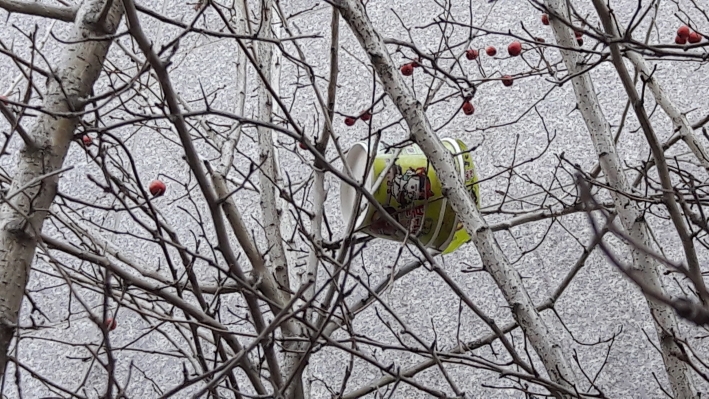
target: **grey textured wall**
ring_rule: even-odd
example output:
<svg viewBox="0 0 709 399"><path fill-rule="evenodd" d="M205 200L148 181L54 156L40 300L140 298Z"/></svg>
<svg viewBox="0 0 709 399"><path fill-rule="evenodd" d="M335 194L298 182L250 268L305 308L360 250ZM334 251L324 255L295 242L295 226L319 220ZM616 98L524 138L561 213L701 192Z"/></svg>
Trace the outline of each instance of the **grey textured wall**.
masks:
<svg viewBox="0 0 709 399"><path fill-rule="evenodd" d="M540 191L524 179L551 186L560 155L588 171L597 161L586 128L575 107L572 88L567 84L543 98L554 85L547 75L519 79L509 89L498 82L482 83L474 100L476 113L470 117L459 115L438 134L461 139L469 145L480 145L473 154L482 179L497 175L511 162L517 138L516 159L523 160L541 154L547 142L542 121L556 137L542 157L517 168L509 192L516 199ZM608 345L584 346L620 332L596 381L611 398L663 398L652 373L667 387L660 354L652 347L657 338L644 301L637 289L596 251L556 305L568 332L549 310L543 315L590 376L604 363ZM33 299L51 319L72 321L43 322L53 328L30 333L39 339L21 340L18 356L35 371L69 388L76 385L90 363L72 357L83 353L81 343L100 341L99 331L83 317L80 305L69 302L66 286L55 287L59 280L52 268L40 260L30 285ZM524 278L533 300L540 303L554 290L581 254L581 247L572 234L587 244L590 235L584 215L573 215L554 222L543 221L496 234L496 239ZM440 279L422 267L394 284L382 297L416 333L443 349L487 334L489 329L466 308L459 312L459 300ZM172 79L183 97L199 98L201 85L207 93L222 87L215 102L227 110L234 101L235 86L233 61L237 48L232 41L187 37L180 49L195 48L175 61ZM133 361L146 375L134 374L129 389L130 398L157 398L151 382L166 387L182 381L181 360L149 353L170 346L154 335L139 339L147 324L127 311L120 314L120 328L112 334L114 347L137 340L137 345L148 352L124 351L118 361L120 375ZM553 43L552 31L539 22L539 13L526 1L500 0L494 3L474 0L472 5L455 0L452 14L464 22L471 11L474 23L492 31L522 34L521 23L534 35ZM140 131L127 140L144 183L161 174L182 182L189 182L188 168L168 129L163 138L154 131ZM707 66L661 60L655 75L692 122L704 116L709 107ZM492 279L483 272L466 273L461 270L482 266L473 246L468 245L441 259L446 270L500 326L512 318ZM369 105L372 77L362 61L367 58L343 21L341 62L337 111L352 115ZM432 0L397 1L369 0L367 11L384 37L405 38L406 34L394 12L409 26L423 26L439 18L440 10ZM286 14L312 8L294 19L302 34L321 34L325 37L301 41L307 57L319 77L327 77L329 6L305 1L288 1L283 4ZM448 372L472 398L522 398L493 373L462 367L451 367ZM353 272L373 282L386 278L398 254L398 244L377 240L370 243L353 267ZM59 187L69 196L109 203L86 179L86 173L98 173L77 144L66 163L75 168L65 174ZM619 122L626 98L611 65L605 63L591 72L604 111L614 127ZM318 130L309 116L315 106L314 97L304 94L292 99L293 84L303 77L286 61L281 74L281 92L293 105L293 114L311 136ZM177 207L185 188L170 181L167 195L155 202L185 242L191 242L195 221ZM26 31L38 22L40 37L51 26L46 21L0 12L0 40L27 56L27 42L12 25ZM349 356L331 348L317 352L309 365L313 376L336 386L343 377ZM647 159L648 150L631 112L618 147L622 158L632 167ZM397 343L376 315L374 307L358 315L353 324L356 333L372 340ZM677 24L674 2L662 2L651 42L672 43ZM658 242L669 256L679 259L681 247L668 221L649 215ZM115 236L120 248L156 268L160 255L146 242L125 236ZM520 59L480 57L487 73L518 73L529 69ZM486 180L481 187L484 207L492 207L501 200L508 173ZM329 177L326 210L337 236L343 231L339 213L338 180ZM260 213L255 193L242 193L236 198L248 224L256 229ZM404 368L422 359L413 355L368 348L381 362ZM167 0L144 3L177 19L195 13L189 4ZM344 149L367 136L364 123L347 129L339 116L335 122ZM447 122L460 99L454 98L432 106L427 114L435 127ZM357 359L349 387L354 388L380 376L380 372ZM282 164L294 182L308 177L309 171L295 154L285 154ZM435 49L439 40L431 28L410 30L420 49ZM245 153L236 160L244 171L257 156L255 141L245 135L239 148ZM36 398L48 393L43 385L27 373L22 380L23 397ZM495 34L478 36L472 43L478 48L496 44L502 56L509 38ZM4 57L0 63L0 91L10 85L18 70ZM672 135L672 123L658 111L653 114L657 135L664 141ZM385 126L400 117L390 105L373 118L373 127ZM446 382L434 368L416 376L417 380L443 388ZM613 1L615 12L629 20L637 1ZM390 144L407 136L404 123L387 130L384 137ZM399 398L426 397L402 383L393 396ZM474 352L493 361L502 348L498 343ZM62 47L50 38L45 54L49 60L55 60ZM413 83L420 97L425 95L427 81L417 71ZM160 24L145 18L144 25L153 40L157 40ZM313 398L330 397L322 382L313 383ZM0 157L0 164L10 176L15 163L12 156ZM76 348L53 344L52 337L77 342ZM255 83L251 81L248 94L254 96L246 113L254 115ZM68 25L57 21L52 30L60 38ZM170 27L160 33L163 43L178 31ZM89 378L99 390L104 382L99 372ZM578 7L594 15L590 2L576 2ZM86 216L102 224L99 212L86 210ZM130 231L130 221L120 217L114 223ZM129 63L114 47L112 61ZM214 149L200 145L203 157L215 156ZM682 324L690 337L701 337L701 332ZM487 219L491 223L507 219L510 215L493 215ZM688 151L682 144L669 152L680 156ZM481 78L479 71L468 65L469 78ZM548 58L559 61L558 51L547 49ZM23 309L24 323L30 323L28 302ZM405 250L398 264L415 258ZM700 351L705 347L701 339L690 340ZM644 35L648 25L645 21L635 35ZM559 175L561 184L570 184L569 175ZM702 261L708 257L705 248L697 248ZM126 139L133 133L129 128L118 132ZM97 85L97 93L107 89L105 80ZM56 228L47 222L46 231L56 235ZM461 28L456 39L464 39L468 32ZM100 296L84 293L99 305ZM17 398L17 390L9 389L6 395ZM538 110L522 115L536 102ZM363 289L357 288L351 297L365 294ZM675 292L678 286L668 278L667 283ZM322 90L327 86L323 78L318 81ZM512 335L518 343L522 336L517 332ZM86 397L96 397L96 392L85 392ZM648 95L648 109L652 109L652 98Z"/></svg>

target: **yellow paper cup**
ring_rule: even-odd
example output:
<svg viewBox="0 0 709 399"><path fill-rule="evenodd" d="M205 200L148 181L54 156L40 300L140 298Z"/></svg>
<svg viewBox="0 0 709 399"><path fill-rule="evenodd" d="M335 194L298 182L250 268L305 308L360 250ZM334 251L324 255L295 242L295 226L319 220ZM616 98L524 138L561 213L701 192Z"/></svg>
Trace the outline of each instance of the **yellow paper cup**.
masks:
<svg viewBox="0 0 709 399"><path fill-rule="evenodd" d="M386 211L408 230L408 235L417 237L425 247L449 254L470 238L442 193L441 185L432 166L416 144L397 150L386 151L381 146L377 150L362 142L356 144L349 150L345 161L355 177ZM341 183L340 192L342 216L346 223L360 209L355 226L356 230L372 236L401 242L406 239L407 233L399 230L385 220L371 204L366 201L364 206L357 202L357 189L345 183ZM459 140L447 138L441 141L454 155L455 167L479 206L479 195L474 164L465 144ZM370 161L371 167L367 168Z"/></svg>

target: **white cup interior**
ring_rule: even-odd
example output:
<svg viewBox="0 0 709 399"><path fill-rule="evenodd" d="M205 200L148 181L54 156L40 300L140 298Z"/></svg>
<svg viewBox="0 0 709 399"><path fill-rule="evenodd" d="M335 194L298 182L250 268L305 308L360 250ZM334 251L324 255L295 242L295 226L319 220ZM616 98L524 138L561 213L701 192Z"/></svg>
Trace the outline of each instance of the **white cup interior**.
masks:
<svg viewBox="0 0 709 399"><path fill-rule="evenodd" d="M368 151L367 147L362 143L356 143L348 152L346 156L345 161L352 172L354 179L361 184L364 179L369 155L375 156L376 150ZM367 201L363 197L360 201L356 201L357 197L357 189L344 182L340 182L340 193L341 211L343 219L346 224L357 211L362 200ZM360 228L366 217L369 206L360 214L356 221L355 229ZM370 191L374 176L373 177L371 171L364 185L364 190ZM344 169L342 173L347 173Z"/></svg>

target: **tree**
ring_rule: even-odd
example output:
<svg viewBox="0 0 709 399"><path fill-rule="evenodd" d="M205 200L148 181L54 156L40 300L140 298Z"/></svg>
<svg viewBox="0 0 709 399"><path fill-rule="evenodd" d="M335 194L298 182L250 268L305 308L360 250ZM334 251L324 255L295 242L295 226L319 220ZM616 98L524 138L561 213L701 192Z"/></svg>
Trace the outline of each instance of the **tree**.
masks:
<svg viewBox="0 0 709 399"><path fill-rule="evenodd" d="M378 1L338 0L315 5L278 1L201 2L169 6L128 0L90 0L79 5L0 0L9 44L2 38L4 96L0 98L3 137L0 161L0 371L4 397L116 397L496 397L700 397L709 383L703 339L709 320L709 295L703 277L709 244L704 196L707 171L705 98L697 95L706 58L709 18L698 2L543 1L400 4L385 10ZM347 150L358 142L396 155L415 142L429 161L424 172L438 180L423 197L426 205L443 200L471 240L452 254L441 254L422 241L426 215L405 219L383 207L361 178L374 163L371 152L362 167L346 163ZM338 186L355 191L354 205L368 204L405 243L364 235L358 214L342 219ZM451 154L441 137L461 138L478 169L481 207L460 175L459 154Z"/></svg>

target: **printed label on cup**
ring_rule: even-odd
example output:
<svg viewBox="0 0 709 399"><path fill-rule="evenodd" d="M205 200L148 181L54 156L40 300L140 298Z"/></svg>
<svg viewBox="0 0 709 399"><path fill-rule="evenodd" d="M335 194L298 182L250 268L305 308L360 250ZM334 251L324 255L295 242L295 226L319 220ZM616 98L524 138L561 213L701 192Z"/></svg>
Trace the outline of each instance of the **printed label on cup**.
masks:
<svg viewBox="0 0 709 399"><path fill-rule="evenodd" d="M381 149L376 154L364 186L384 209L389 214L409 232L402 231L389 222L369 203L356 222L356 229L373 236L396 241L404 241L408 235L417 237L424 246L448 253L457 248L469 238L447 200L442 194L442 188L434 170L420 148L416 144L401 148L398 155L395 159L396 149L385 154ZM461 141L447 138L442 140L447 149L455 155L454 162L457 171L473 196L478 199L477 178L472 160L467 148ZM357 143L348 153L346 161L355 175L361 182L366 170L367 159L373 151L364 143ZM342 182L341 187L341 202L343 217L346 222L356 210L354 202L357 190ZM373 187L377 182L381 182L377 187Z"/></svg>

